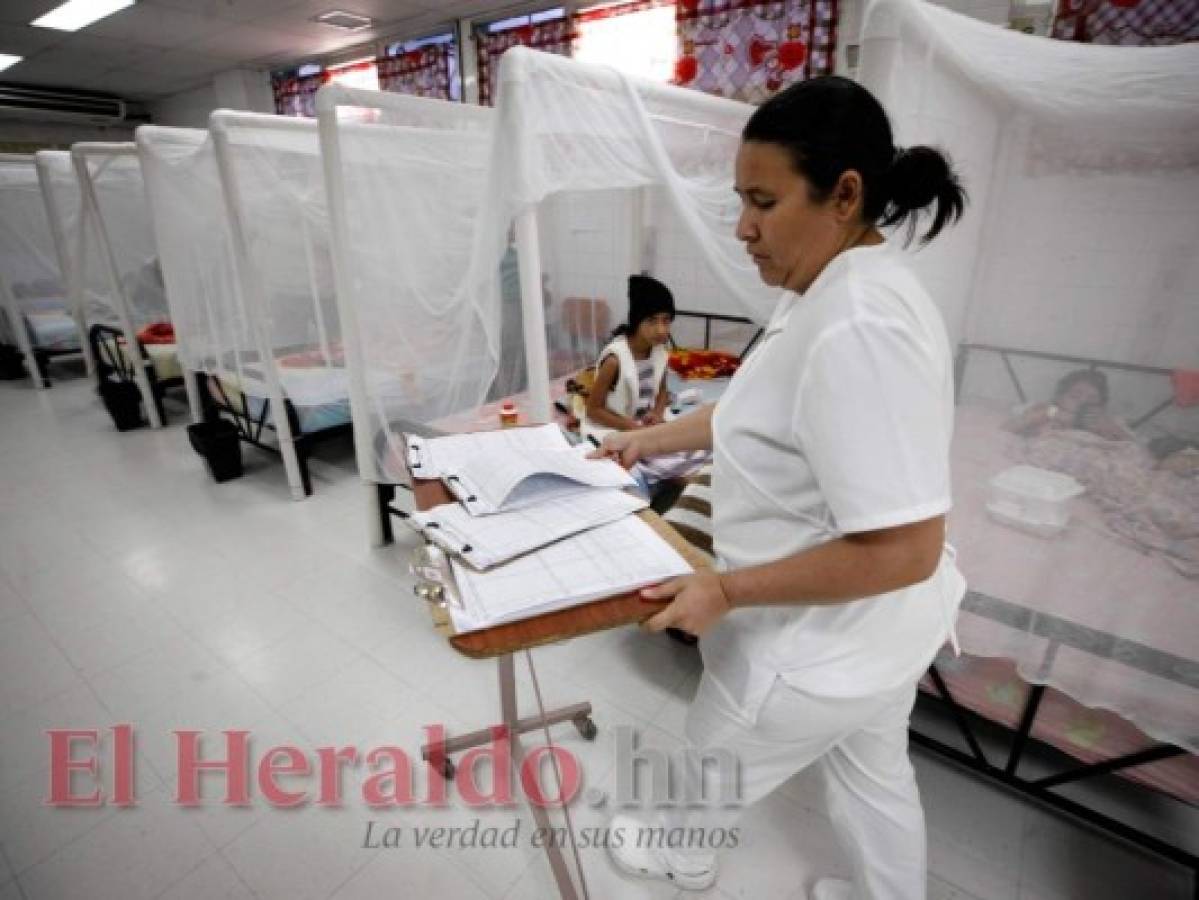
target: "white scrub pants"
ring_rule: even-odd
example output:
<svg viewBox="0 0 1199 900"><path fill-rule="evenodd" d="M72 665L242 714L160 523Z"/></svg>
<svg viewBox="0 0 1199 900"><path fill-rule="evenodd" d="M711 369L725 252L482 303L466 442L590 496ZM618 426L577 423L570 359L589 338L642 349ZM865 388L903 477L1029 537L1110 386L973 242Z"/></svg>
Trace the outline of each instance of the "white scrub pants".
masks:
<svg viewBox="0 0 1199 900"><path fill-rule="evenodd" d="M749 721L731 702L723 690L705 674L686 720L687 754L685 776L688 790L695 790L705 749L729 751L740 763L740 803L736 806L720 806L719 766L708 764L705 774L708 801L697 808L667 810L667 827L729 829L743 810L813 763L823 769L829 814L838 837L851 862L855 900L924 900L926 889L926 841L924 817L908 751L908 720L915 700L916 684L870 697L845 699L813 696L776 680L755 723ZM695 865L712 860L711 852L675 852Z"/></svg>

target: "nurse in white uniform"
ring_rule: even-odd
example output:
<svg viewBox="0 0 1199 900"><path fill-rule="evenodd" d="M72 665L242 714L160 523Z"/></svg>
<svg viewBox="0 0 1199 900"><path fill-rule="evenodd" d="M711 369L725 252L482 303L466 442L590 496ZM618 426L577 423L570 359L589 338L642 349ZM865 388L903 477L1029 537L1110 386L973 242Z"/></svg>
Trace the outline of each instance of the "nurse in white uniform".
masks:
<svg viewBox="0 0 1199 900"><path fill-rule="evenodd" d="M817 899L920 900L926 889L925 830L921 805L907 750L907 726L919 679L947 638L966 587L945 541L945 516L950 507L949 449L953 422L952 355L937 307L879 229L924 218L922 241L929 241L962 213L966 196L944 155L928 147L897 149L883 108L866 89L847 79L827 77L796 84L758 108L744 129L734 177L742 209L737 231L765 282L783 291L763 341L746 360L717 406L661 426L609 435L600 451L630 466L642 457L685 450L714 449L713 530L720 572L683 577L644 592L667 603L647 624L652 631L675 627L699 635L705 671L687 720L690 787L695 791L705 751L732 752L740 762L740 809L759 800L809 764L823 768L831 817L852 867L852 882L824 878L811 891ZM616 865L630 874L668 879L680 888L705 889L717 878L712 847L645 847L636 835L643 822L617 815L611 852ZM715 832L733 825L740 810L712 800L697 810L667 810L665 824Z"/></svg>

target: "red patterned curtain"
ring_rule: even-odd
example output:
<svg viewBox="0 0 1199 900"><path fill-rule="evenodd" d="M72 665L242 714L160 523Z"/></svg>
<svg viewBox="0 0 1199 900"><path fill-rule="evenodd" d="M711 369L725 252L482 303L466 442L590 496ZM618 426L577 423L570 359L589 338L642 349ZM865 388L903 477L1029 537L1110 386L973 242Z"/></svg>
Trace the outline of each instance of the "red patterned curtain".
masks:
<svg viewBox="0 0 1199 900"><path fill-rule="evenodd" d="M276 112L280 115L304 117L316 117L315 96L317 91L326 79L324 72L301 77L292 75L271 77L274 95Z"/></svg>
<svg viewBox="0 0 1199 900"><path fill-rule="evenodd" d="M396 56L378 58L377 63L381 90L445 100L453 99L451 91L452 80L451 63L454 48L449 43L428 45Z"/></svg>
<svg viewBox="0 0 1199 900"><path fill-rule="evenodd" d="M517 45L527 46L534 49L566 56L570 55L573 36L570 19L564 18L546 22L518 27L495 33L480 33L477 37L478 67L478 79L481 105L490 105L494 104L499 58L510 48Z"/></svg>
<svg viewBox="0 0 1199 900"><path fill-rule="evenodd" d="M1052 28L1052 37L1086 43L1132 46L1154 46L1199 41L1199 0L1061 0Z"/></svg>
<svg viewBox="0 0 1199 900"><path fill-rule="evenodd" d="M675 83L728 97L759 104L790 83L833 72L836 43L837 0L781 0L777 2L751 2L747 0L678 0L677 13L680 47Z"/></svg>

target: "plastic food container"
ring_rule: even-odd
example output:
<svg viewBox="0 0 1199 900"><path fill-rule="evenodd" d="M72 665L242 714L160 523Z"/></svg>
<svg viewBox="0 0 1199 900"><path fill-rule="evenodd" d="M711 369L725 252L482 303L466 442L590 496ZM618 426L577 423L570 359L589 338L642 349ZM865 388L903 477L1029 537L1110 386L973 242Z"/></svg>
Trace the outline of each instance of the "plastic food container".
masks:
<svg viewBox="0 0 1199 900"><path fill-rule="evenodd" d="M1072 500L1085 492L1085 488L1070 476L1037 467L1022 465L1005 469L990 480L991 496L986 509L997 520L1041 536L1053 536L1065 529L1069 522Z"/></svg>

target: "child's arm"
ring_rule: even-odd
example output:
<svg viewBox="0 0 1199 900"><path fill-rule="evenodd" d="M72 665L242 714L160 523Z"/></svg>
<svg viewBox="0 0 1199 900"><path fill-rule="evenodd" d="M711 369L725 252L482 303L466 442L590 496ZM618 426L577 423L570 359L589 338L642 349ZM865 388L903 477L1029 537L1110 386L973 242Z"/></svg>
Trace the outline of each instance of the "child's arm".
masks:
<svg viewBox="0 0 1199 900"><path fill-rule="evenodd" d="M643 423L647 426L659 424L665 421L665 411L669 401L669 392L667 388L667 379L664 373L661 385L653 407L649 413L644 417Z"/></svg>
<svg viewBox="0 0 1199 900"><path fill-rule="evenodd" d="M630 418L619 415L607 409L605 404L607 396L619 375L619 361L616 356L610 355L603 360L598 369L597 374L586 401L586 416L592 422L603 427L624 431L640 428L639 423Z"/></svg>

